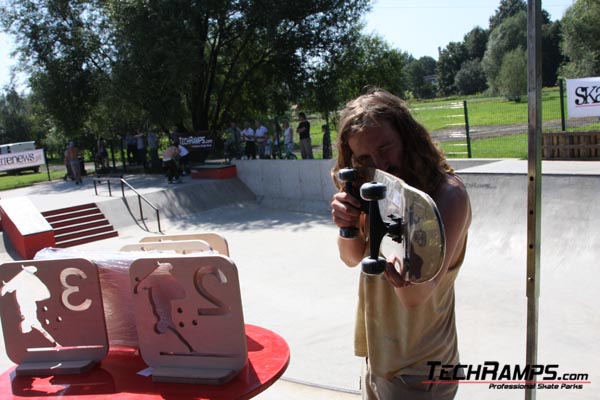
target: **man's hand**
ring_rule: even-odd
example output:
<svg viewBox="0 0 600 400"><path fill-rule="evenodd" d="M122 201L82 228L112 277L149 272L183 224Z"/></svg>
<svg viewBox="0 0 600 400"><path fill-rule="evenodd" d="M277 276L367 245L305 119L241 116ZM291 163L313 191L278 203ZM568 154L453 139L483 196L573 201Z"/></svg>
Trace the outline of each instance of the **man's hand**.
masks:
<svg viewBox="0 0 600 400"><path fill-rule="evenodd" d="M348 227L358 227L361 213L360 209L361 205L360 201L355 197L348 193L344 192L338 192L333 197L331 203L333 221L339 228Z"/></svg>

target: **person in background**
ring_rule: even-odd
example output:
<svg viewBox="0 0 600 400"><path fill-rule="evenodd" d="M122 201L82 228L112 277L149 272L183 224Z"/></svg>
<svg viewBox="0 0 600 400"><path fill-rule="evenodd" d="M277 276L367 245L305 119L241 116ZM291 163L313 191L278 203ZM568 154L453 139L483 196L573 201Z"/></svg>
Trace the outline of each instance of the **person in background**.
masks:
<svg viewBox="0 0 600 400"><path fill-rule="evenodd" d="M258 155L260 159L265 159L266 155L265 150L266 152L267 141L269 138L268 130L259 120L255 120L255 128L254 135L258 148Z"/></svg>
<svg viewBox="0 0 600 400"><path fill-rule="evenodd" d="M256 150L255 135L254 131L251 127L249 121L244 121L244 128L242 131L242 136L245 142L245 156L249 159L256 159Z"/></svg>
<svg viewBox="0 0 600 400"><path fill-rule="evenodd" d="M160 161L158 153L158 138L157 134L153 131L149 131L147 138L147 146L149 151L150 157L150 163L151 169L156 170L160 167Z"/></svg>
<svg viewBox="0 0 600 400"><path fill-rule="evenodd" d="M81 174L80 162L79 158L80 154L80 150L75 146L73 141L70 141L65 152L65 165L67 162L70 167L72 178L77 185L82 183Z"/></svg>
<svg viewBox="0 0 600 400"><path fill-rule="evenodd" d="M147 166L146 163L146 155L145 138L145 134L142 132L140 132L134 136L136 140L137 158L137 165L141 165L145 170Z"/></svg>
<svg viewBox="0 0 600 400"><path fill-rule="evenodd" d="M294 132L287 119L284 119L282 125L283 123L283 130L284 142L286 154L286 158L287 158L293 153L294 147L294 143L293 136Z"/></svg>
<svg viewBox="0 0 600 400"><path fill-rule="evenodd" d="M236 122L231 122L229 127L226 131L226 139L224 144L225 146L226 153L229 159L241 159L241 147L242 137L241 130L237 126Z"/></svg>
<svg viewBox="0 0 600 400"><path fill-rule="evenodd" d="M310 133L310 122L308 121L304 112L299 113L300 122L296 130L299 135L301 155L302 159L313 159L312 147Z"/></svg>
<svg viewBox="0 0 600 400"><path fill-rule="evenodd" d="M323 159L330 159L332 156L331 140L329 126L327 125L322 125L323 139L322 138L323 155Z"/></svg>
<svg viewBox="0 0 600 400"><path fill-rule="evenodd" d="M135 162L137 157L136 150L136 139L132 133L128 132L125 137L126 155L128 162L129 165L133 165Z"/></svg>
<svg viewBox="0 0 600 400"><path fill-rule="evenodd" d="M73 174L71 168L70 162L68 159L67 155L69 150L69 146L70 146L72 142L69 142L67 145L63 154L65 169L66 167L66 172L64 176L63 175L63 180L67 181L68 180L73 180ZM9 154L10 152L10 147L9 149Z"/></svg>
<svg viewBox="0 0 600 400"><path fill-rule="evenodd" d="M179 152L179 148L176 141L171 140L169 145L164 151L162 160L165 168L167 172L168 183L180 183L180 176L178 162Z"/></svg>
<svg viewBox="0 0 600 400"><path fill-rule="evenodd" d="M189 160L189 152L187 148L181 144L178 138L176 142L178 147L179 153L179 169L182 176L189 174L191 170Z"/></svg>
<svg viewBox="0 0 600 400"><path fill-rule="evenodd" d="M273 159L278 158L284 158L285 150L284 152L283 145L282 129L277 119L276 118L272 125L272 136L271 143L272 149L271 154Z"/></svg>
<svg viewBox="0 0 600 400"><path fill-rule="evenodd" d="M103 170L108 167L108 160L107 143L104 137L100 137L97 142L96 160L99 167Z"/></svg>

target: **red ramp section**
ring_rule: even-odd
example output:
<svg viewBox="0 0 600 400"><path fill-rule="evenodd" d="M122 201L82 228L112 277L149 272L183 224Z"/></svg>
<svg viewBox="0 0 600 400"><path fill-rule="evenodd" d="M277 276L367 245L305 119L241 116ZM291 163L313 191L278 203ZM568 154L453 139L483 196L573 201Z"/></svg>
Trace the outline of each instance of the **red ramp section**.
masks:
<svg viewBox="0 0 600 400"><path fill-rule="evenodd" d="M51 226L36 208L31 201L24 197L18 197L0 200L0 216L4 232L20 256L24 259L32 259L37 252L42 248L55 246L55 239L53 229Z"/></svg>
<svg viewBox="0 0 600 400"><path fill-rule="evenodd" d="M237 176L237 170L235 165L215 165L207 164L205 165L199 166L192 168L191 175L192 179L228 179L233 178Z"/></svg>
<svg viewBox="0 0 600 400"><path fill-rule="evenodd" d="M90 203L43 212L42 214L53 229L56 243L55 247L64 248L118 236L118 232L113 227L95 203Z"/></svg>

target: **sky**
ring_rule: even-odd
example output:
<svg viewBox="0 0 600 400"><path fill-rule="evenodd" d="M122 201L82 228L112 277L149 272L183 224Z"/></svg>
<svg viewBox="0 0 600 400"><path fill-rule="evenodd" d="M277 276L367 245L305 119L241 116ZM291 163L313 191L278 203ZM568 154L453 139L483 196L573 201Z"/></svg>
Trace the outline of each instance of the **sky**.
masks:
<svg viewBox="0 0 600 400"><path fill-rule="evenodd" d="M450 42L458 42L463 40L465 34L478 25L483 28L488 28L489 18L499 6L501 0L375 0L371 12L366 15L364 19L365 26L364 33L371 34L376 34L384 39L394 48L410 54L417 59L423 56L430 56L437 60L438 48L444 48ZM17 61L9 56L14 47L12 37L0 32L0 89L10 82L10 66L15 65ZM549 12L553 21L561 18L568 7L572 4L574 0L542 0L542 8ZM25 87L25 76L17 76L18 88Z"/></svg>
<svg viewBox="0 0 600 400"><path fill-rule="evenodd" d="M438 48L445 48L449 42L461 42L466 34L478 25L486 30L489 26L489 18L496 12L501 0L375 0L371 12L365 17L366 27L364 32L369 34L374 33L382 37L395 48L408 53L417 59L424 56L430 56L437 60L438 56ZM542 9L548 11L552 21L560 19L574 0L542 0Z"/></svg>

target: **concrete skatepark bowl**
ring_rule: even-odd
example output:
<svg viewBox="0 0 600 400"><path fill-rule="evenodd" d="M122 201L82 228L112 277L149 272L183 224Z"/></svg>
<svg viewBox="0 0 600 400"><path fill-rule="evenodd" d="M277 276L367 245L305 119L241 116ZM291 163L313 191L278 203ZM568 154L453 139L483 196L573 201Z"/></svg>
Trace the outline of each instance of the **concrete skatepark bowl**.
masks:
<svg viewBox="0 0 600 400"><path fill-rule="evenodd" d="M345 267L338 257L335 241L338 230L331 221L328 204L334 189L329 178L330 160L293 161L281 160L256 160L237 162L238 177L222 182L188 180L174 188L161 178L132 178L132 184L160 207L163 230L167 234L207 231L218 232L228 240L231 257L238 267L245 322L266 327L286 338L291 350L291 362L282 380L256 398L261 399L315 399L358 398L361 361L352 355L353 329L358 269ZM466 160L453 162L468 188L472 203L473 215L466 258L455 285L459 347L462 364L478 365L493 360L502 365L524 365L526 332L526 224L527 190L526 162L515 160ZM598 296L597 240L600 221L600 162L544 162L542 188L541 277L538 360L540 364L557 364L559 373L584 373L592 383L577 389L541 389L536 392L539 399L598 399L600 344L596 337L600 329L600 313L595 306ZM107 249L112 251L157 231L151 212L142 224L129 214L137 200L111 197L104 193L94 196L93 186L88 183L77 189L54 183L0 193L0 198L26 196L43 211L60 202L96 202L119 231L119 237L74 247L76 251ZM457 399L523 399L523 390L491 389L485 384L460 385ZM4 237L5 246L0 255L2 262L15 260L14 253ZM2 351L0 365L3 371L13 365Z"/></svg>

